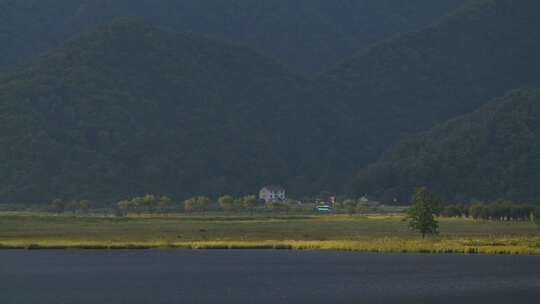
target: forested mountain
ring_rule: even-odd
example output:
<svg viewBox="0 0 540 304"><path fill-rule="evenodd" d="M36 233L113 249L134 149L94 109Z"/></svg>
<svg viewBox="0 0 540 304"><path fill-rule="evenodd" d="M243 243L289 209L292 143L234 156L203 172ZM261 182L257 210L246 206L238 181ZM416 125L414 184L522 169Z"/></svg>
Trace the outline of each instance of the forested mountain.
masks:
<svg viewBox="0 0 540 304"><path fill-rule="evenodd" d="M540 85L540 0L477 0L430 27L388 39L371 46L312 81L295 74L284 65L248 47L238 47L223 40L242 42L306 72L320 69L346 53L395 32L419 27L456 4L456 1L349 1L305 0L293 1L267 0L149 1L0 0L0 67L6 67L0 85L0 201L41 202L57 197L106 201L153 192L181 199L194 194L252 193L264 183L283 183L291 194L314 194L321 190L340 192L347 177L353 176L397 142L444 121L474 111L484 103L515 88ZM476 184L478 194L451 178L461 178L459 169L431 170L432 163L411 160L401 144L380 162L361 173L348 190L355 193L377 193L386 198L405 195L412 185L433 179L433 186L449 199L507 197L527 200L537 193L516 184L525 180L521 163L511 174L513 180L500 178L505 168L484 169L499 164L493 159L478 171L477 177L486 172L502 183ZM522 93L505 98L512 105L519 99L533 100L537 93ZM130 18L92 27L115 16L142 16L140 22ZM402 182L392 169L402 166L412 182ZM503 143L493 153L507 157ZM406 167L399 162L402 153L404 160L419 166ZM441 184L457 185L442 191ZM497 126L489 123L484 132ZM488 106L479 113L491 113ZM456 134L456 145L463 134Z"/></svg>
<svg viewBox="0 0 540 304"><path fill-rule="evenodd" d="M328 112L339 118L343 126L341 141L350 145L342 150L344 157L351 160L348 166L365 164L378 158L381 152L398 140L453 117L477 109L483 102L504 94L514 88L540 83L540 0L484 0L465 7L432 27L415 33L411 33L377 44L327 73L319 79L320 86L325 88L327 96L332 102Z"/></svg>
<svg viewBox="0 0 540 304"><path fill-rule="evenodd" d="M290 181L303 172L299 169L311 151L315 152L317 148L298 151L313 141L308 134L316 134L316 126L309 128L309 121L316 115L300 102L316 102L307 82L289 73L279 65L247 49L223 44L189 34L174 34L156 29L131 20L122 20L99 28L69 42L67 46L49 53L0 81L0 197L2 201L31 202L45 202L54 197L95 199L117 199L150 192L167 194L175 198L183 198L187 195L254 192L264 183Z"/></svg>
<svg viewBox="0 0 540 304"><path fill-rule="evenodd" d="M24 62L36 54L61 45L67 38L76 35L86 27L108 22L117 17L138 17L151 24L170 28L180 32L189 31L248 46L268 56L277 58L292 69L309 75L333 65L370 44L397 33L423 28L468 0L465 0L265 0L0 0L0 71L17 63Z"/></svg>
<svg viewBox="0 0 540 304"><path fill-rule="evenodd" d="M367 192L379 195L386 201L391 201L395 197L403 201L407 200L414 186L428 186L449 201L466 202L470 200L493 200L501 198L522 201L538 202L540 195L540 131L540 90L523 90L514 91L485 105L473 113L449 121L421 134L402 142L385 154L381 160L361 172L349 189L353 192Z"/></svg>

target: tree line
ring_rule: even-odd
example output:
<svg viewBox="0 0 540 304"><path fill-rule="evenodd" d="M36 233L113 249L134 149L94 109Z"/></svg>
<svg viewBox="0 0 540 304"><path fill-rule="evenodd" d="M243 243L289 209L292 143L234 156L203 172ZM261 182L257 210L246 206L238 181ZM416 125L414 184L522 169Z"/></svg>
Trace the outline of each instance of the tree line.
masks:
<svg viewBox="0 0 540 304"><path fill-rule="evenodd" d="M342 201L338 201L334 203L334 208L338 210L340 210L347 213L351 215L355 213L361 213L366 211L370 208L367 202L361 199L355 200L356 199L347 198Z"/></svg>
<svg viewBox="0 0 540 304"><path fill-rule="evenodd" d="M450 217L463 217L477 219L499 221L535 221L540 227L540 208L530 205L524 204L520 204L509 201L500 200L493 203L475 203L471 205L459 204L453 204L442 207L439 199L425 187L416 188L411 199L411 206L407 209L405 219L410 229L420 232L423 239L427 235L434 235L438 234L439 225L437 217L441 216Z"/></svg>
<svg viewBox="0 0 540 304"><path fill-rule="evenodd" d="M189 213L196 212L200 212L205 213L209 211L237 212L242 211L247 211L252 212L257 205L258 201L255 195L248 195L240 197L235 197L228 195L221 196L215 201L206 196L194 196L187 199L178 204L173 204L170 197L152 194L148 194L143 196L117 202L115 207L117 215L137 214L146 213L162 213L174 210L182 210Z"/></svg>
<svg viewBox="0 0 540 304"><path fill-rule="evenodd" d="M74 214L87 214L90 210L92 206L91 202L87 200L73 200L65 201L59 198L55 199L49 204L48 209L51 212L59 214L67 212L70 212Z"/></svg>
<svg viewBox="0 0 540 304"><path fill-rule="evenodd" d="M172 202L171 199L166 196L156 195L152 194L148 194L143 196L133 198L129 200L124 200L120 201L116 204L115 213L117 215L126 215L130 213L134 213L138 214L145 213L162 213L166 211L170 207Z"/></svg>
<svg viewBox="0 0 540 304"><path fill-rule="evenodd" d="M178 204L172 204L169 198L162 196L149 194L142 197L138 197L128 200L123 200L117 203L116 207L118 215L167 212L165 211L174 209L188 213L205 213L211 211L219 211L228 213L241 212L247 212L252 213L256 210L262 210L277 213L284 213L302 209L299 202L291 199L277 200L266 202L257 199L256 195L247 195L238 197L234 197L230 195L223 195L214 200L207 196L194 196L187 199ZM368 209L367 203L360 200L348 199L334 203L334 209L341 210L350 214L356 213Z"/></svg>
<svg viewBox="0 0 540 304"><path fill-rule="evenodd" d="M209 211L236 212L248 212L253 213L256 209L280 213L285 213L295 210L300 204L296 201L288 199L282 201L278 200L265 203L257 199L256 195L248 195L237 197L226 195L221 196L215 201L206 196L195 196L187 199L180 203L173 203L169 197L162 195L146 194L117 202L112 209L113 214L117 216L125 216L131 214L156 213L166 213L180 211L191 213L199 212L204 214ZM498 221L534 221L540 225L540 208L530 205L500 200L492 203L452 204L441 207L438 199L425 188L417 188L411 200L411 206L407 212L408 220L414 219L415 215L421 216L413 221L428 223L432 218L440 216L445 217L468 218ZM93 206L92 202L85 200L64 200L57 198L50 202L47 208L48 211L59 214L69 212L80 215L89 213ZM338 211L351 214L364 212L370 208L365 200L347 198L335 202L332 207ZM434 233L436 229L435 225L427 228L426 233ZM420 208L418 202L426 203L427 209ZM411 227L416 231L419 227L412 222ZM426 214L421 214L426 210ZM429 213L433 216L425 215Z"/></svg>
<svg viewBox="0 0 540 304"><path fill-rule="evenodd" d="M539 220L540 216L540 209L532 205L515 203L515 202L501 200L491 203L486 203L478 202L470 205L462 204L454 204L445 206L441 213L442 216L451 217L461 217L486 220L501 221L522 221Z"/></svg>

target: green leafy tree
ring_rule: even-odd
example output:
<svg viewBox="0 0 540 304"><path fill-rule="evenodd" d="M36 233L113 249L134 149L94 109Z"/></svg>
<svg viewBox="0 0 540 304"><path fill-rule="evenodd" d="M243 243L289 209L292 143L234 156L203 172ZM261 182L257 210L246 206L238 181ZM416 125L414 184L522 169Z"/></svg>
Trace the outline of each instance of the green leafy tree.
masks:
<svg viewBox="0 0 540 304"><path fill-rule="evenodd" d="M357 204L356 205L356 210L358 213L362 213L366 212L369 208L369 207L368 203L362 200L358 200Z"/></svg>
<svg viewBox="0 0 540 304"><path fill-rule="evenodd" d="M218 204L221 209L226 212L229 212L234 210L234 200L232 196L228 195L225 195L218 198Z"/></svg>
<svg viewBox="0 0 540 304"><path fill-rule="evenodd" d="M200 210L204 213L203 214L209 209L210 205L210 200L208 197L204 196L201 196L197 197L197 203L199 210Z"/></svg>
<svg viewBox="0 0 540 304"><path fill-rule="evenodd" d="M352 199L347 199L342 202L342 206L345 212L346 212L350 215L354 214L356 210L356 202Z"/></svg>
<svg viewBox="0 0 540 304"><path fill-rule="evenodd" d="M185 212L192 212L197 211L197 201L195 197L194 197L187 199L183 202Z"/></svg>
<svg viewBox="0 0 540 304"><path fill-rule="evenodd" d="M140 199L141 208L143 212L152 212L157 209L158 209L158 206L159 196L158 196L151 194L147 194L141 198Z"/></svg>
<svg viewBox="0 0 540 304"><path fill-rule="evenodd" d="M236 210L242 211L244 208L243 203L243 201L242 197L238 197L240 198L235 198L233 204L234 207L232 207Z"/></svg>
<svg viewBox="0 0 540 304"><path fill-rule="evenodd" d="M131 210L137 214L141 214L144 211L145 207L145 203L144 198L140 197L134 197L130 202L130 210Z"/></svg>
<svg viewBox="0 0 540 304"><path fill-rule="evenodd" d="M286 201L282 201L281 204L282 212L285 212L286 213L290 211L291 207L291 202L288 200L284 200Z"/></svg>
<svg viewBox="0 0 540 304"><path fill-rule="evenodd" d="M75 200L72 200L65 204L65 210L72 213L72 214L76 214L78 212L79 206L79 202Z"/></svg>
<svg viewBox="0 0 540 304"><path fill-rule="evenodd" d="M83 201L79 201L78 204L77 211L81 214L88 214L90 210L91 205L90 201L86 200L81 200Z"/></svg>
<svg viewBox="0 0 540 304"><path fill-rule="evenodd" d="M476 203L475 203L469 207L469 215L474 219L479 219L481 215L482 211L482 210L484 207L483 203L478 202Z"/></svg>
<svg viewBox="0 0 540 304"><path fill-rule="evenodd" d="M132 208L132 203L128 200L122 200L117 203L117 208L122 214L123 215L128 215Z"/></svg>
<svg viewBox="0 0 540 304"><path fill-rule="evenodd" d="M167 196L164 196L152 194L147 194L140 197L135 197L128 201L129 203L129 210L137 213L150 212L159 212L163 213L168 208L169 208L172 202Z"/></svg>
<svg viewBox="0 0 540 304"><path fill-rule="evenodd" d="M172 202L170 198L166 196L159 196L157 202L157 209L162 213L164 212L171 206Z"/></svg>
<svg viewBox="0 0 540 304"><path fill-rule="evenodd" d="M196 211L205 213L209 208L210 206L210 200L208 197L204 196L197 196L188 199L184 201L184 207L185 211L192 212Z"/></svg>
<svg viewBox="0 0 540 304"><path fill-rule="evenodd" d="M335 209L344 209L344 206L342 201L336 201L334 202L332 207Z"/></svg>
<svg viewBox="0 0 540 304"><path fill-rule="evenodd" d="M66 207L65 203L60 199L56 198L58 199L55 199L51 202L50 207L51 211L55 213L60 214L64 212Z"/></svg>
<svg viewBox="0 0 540 304"><path fill-rule="evenodd" d="M255 195L247 195L242 198L242 204L243 206L247 211L248 209L251 215L253 212L253 210L257 202L257 199Z"/></svg>
<svg viewBox="0 0 540 304"><path fill-rule="evenodd" d="M534 213L534 220L536 224L540 227L540 208L537 208Z"/></svg>
<svg viewBox="0 0 540 304"><path fill-rule="evenodd" d="M114 206L112 209L112 212L115 217L120 218L124 216L125 216L125 215L124 211L119 208L118 206Z"/></svg>
<svg viewBox="0 0 540 304"><path fill-rule="evenodd" d="M276 201L271 201L267 203L267 208L276 213L288 212L290 208L290 204L286 201L282 201L274 200Z"/></svg>
<svg viewBox="0 0 540 304"><path fill-rule="evenodd" d="M426 187L422 187L416 189L413 195L410 208L408 208L406 220L408 221L408 227L413 230L419 231L422 235L422 238L425 238L426 234L438 234L438 222L436 218L440 213L439 201Z"/></svg>

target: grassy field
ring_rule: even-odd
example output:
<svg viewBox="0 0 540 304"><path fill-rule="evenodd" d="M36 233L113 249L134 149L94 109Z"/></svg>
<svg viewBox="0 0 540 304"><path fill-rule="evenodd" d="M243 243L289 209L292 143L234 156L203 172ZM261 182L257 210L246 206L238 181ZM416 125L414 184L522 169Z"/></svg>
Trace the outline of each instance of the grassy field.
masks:
<svg viewBox="0 0 540 304"><path fill-rule="evenodd" d="M31 249L54 248L110 249L121 248L187 248L191 249L242 248L320 249L380 252L427 252L474 253L540 254L540 228L529 222L518 222L506 223L465 219L441 219L439 236L422 240L418 234L408 230L401 216L359 216L337 215L275 216L265 215L225 216L221 215L193 216L189 215L147 216L120 218L101 216L76 217L67 215L55 215L36 213L0 213L0 248L27 248Z"/></svg>

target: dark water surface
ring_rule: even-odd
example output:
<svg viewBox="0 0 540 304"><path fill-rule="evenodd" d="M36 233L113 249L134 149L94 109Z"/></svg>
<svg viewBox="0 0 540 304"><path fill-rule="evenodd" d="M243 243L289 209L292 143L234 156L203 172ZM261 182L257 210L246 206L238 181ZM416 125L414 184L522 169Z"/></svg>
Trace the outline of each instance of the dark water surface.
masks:
<svg viewBox="0 0 540 304"><path fill-rule="evenodd" d="M284 251L116 251L0 251L0 304L117 303L331 303L540 303L540 257L508 256L389 254L369 254L344 252Z"/></svg>

